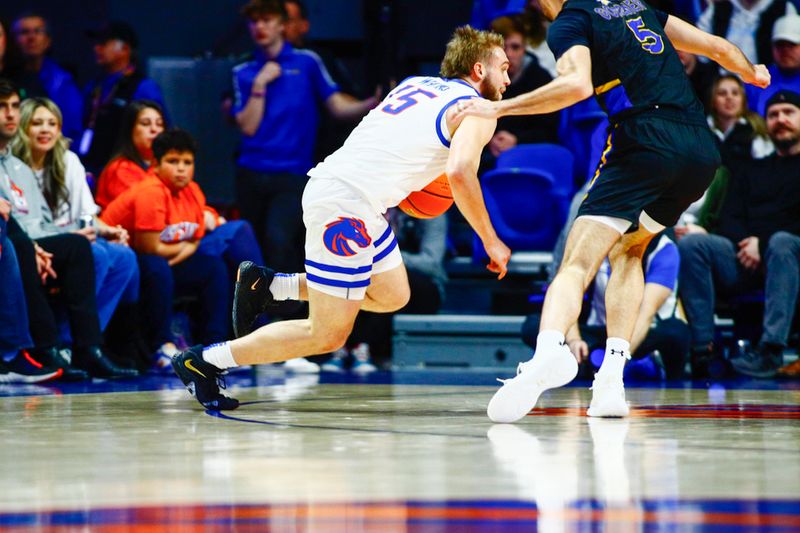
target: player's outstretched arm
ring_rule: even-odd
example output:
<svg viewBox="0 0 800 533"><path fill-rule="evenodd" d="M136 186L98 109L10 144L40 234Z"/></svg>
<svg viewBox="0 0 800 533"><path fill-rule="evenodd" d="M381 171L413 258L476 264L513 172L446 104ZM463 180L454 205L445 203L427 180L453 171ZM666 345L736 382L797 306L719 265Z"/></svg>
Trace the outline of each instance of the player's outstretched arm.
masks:
<svg viewBox="0 0 800 533"><path fill-rule="evenodd" d="M705 56L713 60L727 70L740 75L744 82L761 87L767 87L770 82L770 74L764 65L753 65L746 57L738 47L721 37L709 34L674 16L669 16L665 28L665 32L675 48L682 51Z"/></svg>
<svg viewBox="0 0 800 533"><path fill-rule="evenodd" d="M593 94L591 74L591 57L589 48L582 45L575 45L568 49L559 59L556 65L558 76L548 83L532 91L507 100L492 102L475 99L464 102L460 114L491 118L512 115L545 114L561 110L587 98Z"/></svg>
<svg viewBox="0 0 800 533"><path fill-rule="evenodd" d="M496 125L495 120L467 116L458 127L452 138L446 171L455 203L467 221L479 236L490 259L489 270L498 273L498 279L502 279L507 272L507 263L510 258L510 250L498 237L492 225L485 205L477 175L481 152L493 135Z"/></svg>

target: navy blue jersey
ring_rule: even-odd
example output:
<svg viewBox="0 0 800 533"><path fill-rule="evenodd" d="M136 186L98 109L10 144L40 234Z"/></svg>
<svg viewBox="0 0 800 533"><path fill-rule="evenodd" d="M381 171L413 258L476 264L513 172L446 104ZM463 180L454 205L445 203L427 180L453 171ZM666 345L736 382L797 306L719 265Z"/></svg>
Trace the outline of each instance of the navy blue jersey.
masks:
<svg viewBox="0 0 800 533"><path fill-rule="evenodd" d="M592 81L599 103L613 122L655 106L680 110L686 114L686 119L694 122L703 121L703 108L697 98L676 52L663 30L668 15L651 8L641 0L568 0L548 31L548 44L557 59L571 47L577 45L587 46L591 50Z"/></svg>

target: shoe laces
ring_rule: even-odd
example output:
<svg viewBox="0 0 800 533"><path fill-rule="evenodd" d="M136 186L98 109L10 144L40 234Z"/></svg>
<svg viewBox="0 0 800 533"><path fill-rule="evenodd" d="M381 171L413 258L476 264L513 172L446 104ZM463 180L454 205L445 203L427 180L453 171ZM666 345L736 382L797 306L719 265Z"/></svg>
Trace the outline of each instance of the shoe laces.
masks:
<svg viewBox="0 0 800 533"><path fill-rule="evenodd" d="M532 364L532 360L528 360L530 361L526 361L518 363L515 376L511 378L504 379L500 378L496 378L498 382L504 384L508 381L510 381L522 374L525 369Z"/></svg>
<svg viewBox="0 0 800 533"><path fill-rule="evenodd" d="M227 389L227 385L226 381L225 376L227 373L227 371L222 371L224 372L219 372L216 377L216 382L219 388L223 390Z"/></svg>

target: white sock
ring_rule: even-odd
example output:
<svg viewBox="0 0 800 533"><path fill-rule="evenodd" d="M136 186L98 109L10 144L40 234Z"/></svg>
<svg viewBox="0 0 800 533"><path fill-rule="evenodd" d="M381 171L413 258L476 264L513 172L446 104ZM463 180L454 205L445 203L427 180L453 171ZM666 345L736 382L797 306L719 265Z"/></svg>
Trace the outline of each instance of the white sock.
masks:
<svg viewBox="0 0 800 533"><path fill-rule="evenodd" d="M219 343L204 348L202 356L205 361L221 369L226 369L238 366L233 357L230 347L230 342Z"/></svg>
<svg viewBox="0 0 800 533"><path fill-rule="evenodd" d="M627 360L630 359L630 343L622 338L608 337L607 342L606 349L602 365L598 373L602 373L608 375L622 377L624 366Z"/></svg>
<svg viewBox="0 0 800 533"><path fill-rule="evenodd" d="M269 289L276 301L295 300L300 300L299 274L295 273L290 274L282 273L275 273L274 277L270 285Z"/></svg>
<svg viewBox="0 0 800 533"><path fill-rule="evenodd" d="M565 343L565 335L556 330L543 330L537 335L536 349L536 353L542 352L543 353L550 353L556 351L560 345Z"/></svg>

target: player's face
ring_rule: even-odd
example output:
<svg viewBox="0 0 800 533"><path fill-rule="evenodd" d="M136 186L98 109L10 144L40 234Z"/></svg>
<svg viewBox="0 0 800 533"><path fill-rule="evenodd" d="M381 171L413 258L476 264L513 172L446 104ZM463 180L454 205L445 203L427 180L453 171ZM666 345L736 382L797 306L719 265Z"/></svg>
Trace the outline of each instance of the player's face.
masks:
<svg viewBox="0 0 800 533"><path fill-rule="evenodd" d="M482 97L494 101L502 100L502 96L510 82L508 73L509 65L509 61L504 51L500 47L495 47L492 52L489 58L484 65L484 69L485 75L480 84L480 92Z"/></svg>
<svg viewBox="0 0 800 533"><path fill-rule="evenodd" d="M281 38L284 27L283 22L280 16L276 14L266 14L249 19L248 26L251 37L257 46L264 48L271 46L277 43Z"/></svg>
<svg viewBox="0 0 800 533"><path fill-rule="evenodd" d="M776 41L772 45L774 59L779 68L786 70L790 70L795 71L800 69L800 44L796 44L788 41Z"/></svg>
<svg viewBox="0 0 800 533"><path fill-rule="evenodd" d="M743 113L744 96L740 86L733 80L725 79L718 84L713 97L713 109L720 118L738 118Z"/></svg>
<svg viewBox="0 0 800 533"><path fill-rule="evenodd" d="M767 127L769 136L777 147L784 150L800 142L800 109L793 104L783 103L771 105L768 109L766 117L767 121Z"/></svg>
<svg viewBox="0 0 800 533"><path fill-rule="evenodd" d="M183 152L175 150L169 150L159 161L155 171L163 182L173 191L178 191L184 188L190 184L193 178L194 170L194 155L190 152Z"/></svg>
<svg viewBox="0 0 800 533"><path fill-rule="evenodd" d="M164 123L162 115L156 109L150 108L145 108L139 112L137 119L132 132L132 141L138 152L146 159L152 158L152 145L153 141L157 135L164 131Z"/></svg>
<svg viewBox="0 0 800 533"><path fill-rule="evenodd" d="M514 76L522 70L525 53L525 44L523 35L519 33L511 33L504 39L504 50L509 61L509 75Z"/></svg>
<svg viewBox="0 0 800 533"><path fill-rule="evenodd" d="M34 112L28 125L26 132L31 144L30 146L32 153L46 153L52 150L61 135L61 126L56 116L50 110L45 107L38 107Z"/></svg>

